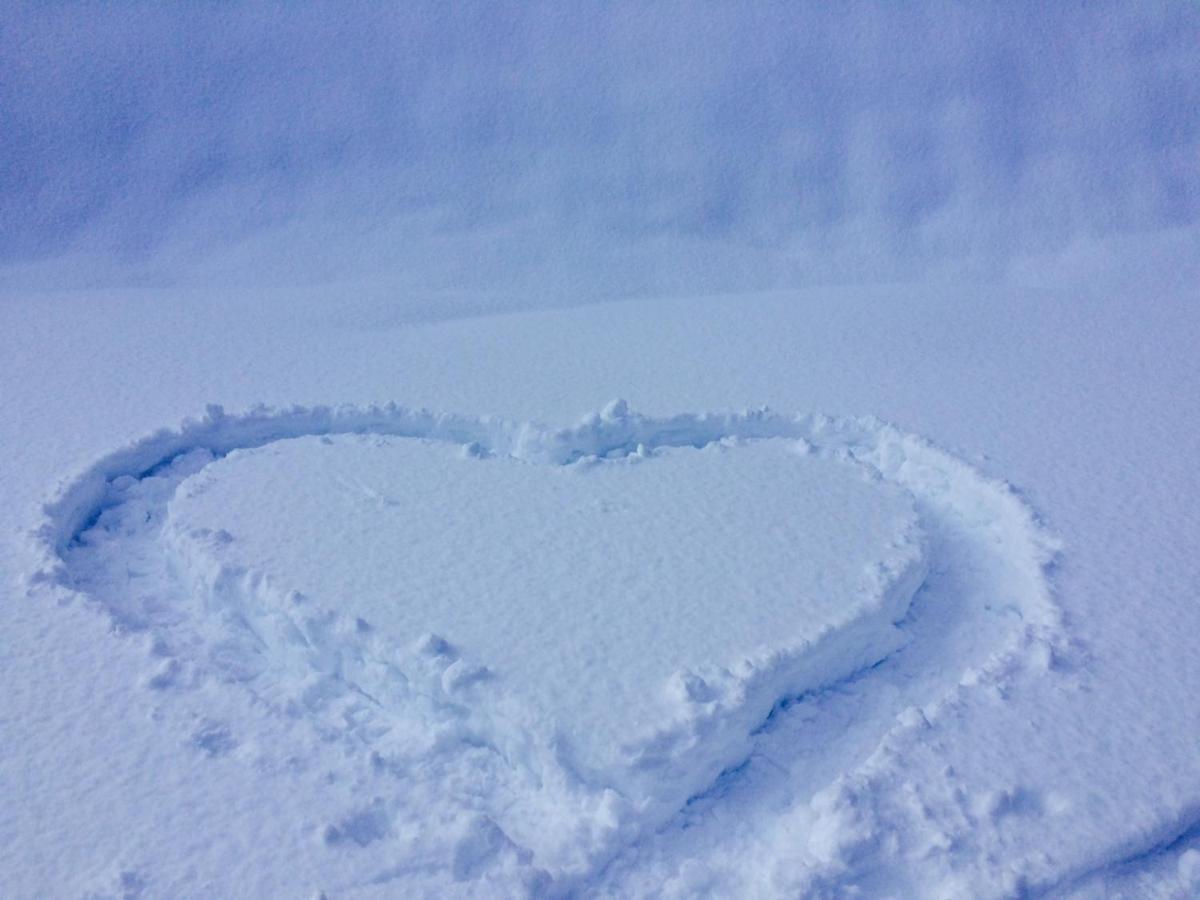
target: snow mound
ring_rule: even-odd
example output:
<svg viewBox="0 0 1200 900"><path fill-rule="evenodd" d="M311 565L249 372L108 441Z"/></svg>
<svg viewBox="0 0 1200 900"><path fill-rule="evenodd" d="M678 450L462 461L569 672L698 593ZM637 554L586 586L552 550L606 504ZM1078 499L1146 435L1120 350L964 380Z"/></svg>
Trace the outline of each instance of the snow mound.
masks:
<svg viewBox="0 0 1200 900"><path fill-rule="evenodd" d="M406 647L427 631L441 637L437 652L448 660L441 688L455 703L493 707L509 700L589 783L611 786L641 806L655 802L672 810L747 753L746 740L779 698L813 689L874 663L895 649L901 637L896 629L925 573L912 496L896 486L871 480L848 461L796 453L794 440L679 448L567 466L532 465L509 457L479 459L440 443L378 438L300 438L230 455L184 481L171 502L163 538L190 593L237 611L274 645L289 641L317 611L350 622L338 655L363 654L364 635L386 647ZM518 744L499 727L486 736L519 762ZM308 598L297 616L286 598L296 590ZM260 649L264 666L276 651Z"/></svg>
<svg viewBox="0 0 1200 900"><path fill-rule="evenodd" d="M113 453L64 485L37 534L46 562L34 580L99 601L122 631L151 634L156 668L145 681L153 691L184 691L212 681L242 685L269 709L344 747L344 757L396 778L395 789L369 807L330 820L325 844L395 855L402 822L435 835L418 854L464 879L516 867L527 885L570 887L670 818L749 757L761 725L800 695L832 688L898 652L910 636L905 622L926 572L967 560L980 579L945 628L994 627L994 609L1011 610L1022 641L1053 641L1059 623L1041 574L1054 548L1017 496L942 451L876 421L753 413L648 418L617 402L567 430L395 408L266 410L231 417L219 409ZM937 677L910 680L928 690L930 709L962 676L1004 664L1002 655L986 659L916 659ZM905 725L911 704L891 710L888 691L876 711L878 738ZM216 755L224 745L219 728L197 745Z"/></svg>

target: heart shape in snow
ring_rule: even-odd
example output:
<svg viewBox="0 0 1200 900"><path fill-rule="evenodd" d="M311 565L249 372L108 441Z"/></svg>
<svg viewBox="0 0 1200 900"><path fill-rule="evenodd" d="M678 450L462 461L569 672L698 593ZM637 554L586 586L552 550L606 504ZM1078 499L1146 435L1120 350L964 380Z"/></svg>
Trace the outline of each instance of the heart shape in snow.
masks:
<svg viewBox="0 0 1200 900"><path fill-rule="evenodd" d="M732 737L711 722L732 716L744 719L741 742L780 697L826 684L880 660L898 645L896 628L925 572L913 498L896 486L869 478L853 463L797 450L797 441L775 439L658 450L563 466L472 454L438 441L352 437L295 439L229 455L183 482L171 503L164 538L193 593L211 596L211 604L239 610L287 605L279 595L297 590L321 618L331 611L395 647L407 646L429 632L457 652L443 683L452 702L495 704L497 691L510 695L591 781L639 794L630 777L653 763L656 794L674 780L685 797L704 786L744 748L707 745ZM312 610L295 609L292 624L312 620ZM712 720L702 735L692 725L697 718ZM466 690L486 679L491 691Z"/></svg>
<svg viewBox="0 0 1200 900"><path fill-rule="evenodd" d="M1050 546L1018 498L927 443L872 421L748 414L650 419L614 404L574 428L559 430L387 408L262 410L230 417L219 410L106 457L64 488L38 534L47 558L38 580L83 588L128 629L152 631L167 662L156 678L167 687L183 667L237 681L328 731L340 729L377 758L459 783L468 779L492 822L551 871L579 871L643 828L653 827L749 753L753 733L779 700L828 686L879 661L903 643L897 627L950 531L965 527L989 529L986 548L1028 582L1019 599L1023 619L1053 628L1057 619L1039 577ZM136 590L126 576L133 559L153 586Z"/></svg>

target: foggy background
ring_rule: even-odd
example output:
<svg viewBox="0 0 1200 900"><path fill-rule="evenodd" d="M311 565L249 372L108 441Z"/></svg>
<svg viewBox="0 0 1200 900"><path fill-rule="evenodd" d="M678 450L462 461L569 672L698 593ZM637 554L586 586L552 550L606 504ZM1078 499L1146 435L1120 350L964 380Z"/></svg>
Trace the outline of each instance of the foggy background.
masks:
<svg viewBox="0 0 1200 900"><path fill-rule="evenodd" d="M31 285L355 284L491 304L568 302L613 296L747 291L830 283L946 278L1039 280L1039 273L1113 268L1176 269L1195 252L1200 188L1200 3L366 4L247 5L6 3L0 15L0 280Z"/></svg>

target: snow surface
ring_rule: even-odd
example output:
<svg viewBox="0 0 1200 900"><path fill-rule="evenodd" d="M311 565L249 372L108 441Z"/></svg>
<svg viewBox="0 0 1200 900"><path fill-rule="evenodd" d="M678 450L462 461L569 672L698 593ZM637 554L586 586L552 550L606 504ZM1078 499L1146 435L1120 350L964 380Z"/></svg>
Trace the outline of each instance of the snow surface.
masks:
<svg viewBox="0 0 1200 900"><path fill-rule="evenodd" d="M488 878L497 889L572 890L708 794L773 734L799 698L826 696L838 683L893 681L859 720L871 740L912 729L963 685L1006 671L1019 649L1047 666L1061 638L1058 617L1041 574L1055 547L1014 494L936 449L875 421L753 414L652 419L615 401L570 429L553 429L398 408L257 410L229 417L219 406L175 431L159 431L96 462L64 485L37 532L44 563L30 580L98 600L118 631L145 634L156 666L141 679L147 689L170 693L221 683L245 688L268 719L307 723L315 735L343 746L329 781L384 777L369 807L326 824L319 834L329 847L379 845L378 873L341 886L391 885L425 857L457 882ZM185 743L208 758L239 748L229 724L204 717ZM938 649L970 645L983 669L943 670ZM822 747L806 773L846 762L844 745ZM817 861L839 851L817 822ZM412 793L439 798L438 828ZM399 850L390 839L416 832L427 839ZM457 535L466 522L481 538Z"/></svg>
<svg viewBox="0 0 1200 900"><path fill-rule="evenodd" d="M589 771L645 760L673 720L694 716L692 710L746 703L746 682L777 666L812 671L798 658L820 646L827 657L818 677L837 680L894 650L893 622L902 618L924 575L915 512L906 494L873 486L848 463L801 458L790 444L646 450L619 459L553 469L503 458L493 460L411 440L337 441L310 438L237 453L185 481L169 508L166 541L193 594L223 593L213 604L241 602L224 594L229 582L264 579L300 593L320 611L334 610L398 645L419 639L443 654L462 651L443 683L449 692L493 675L540 719L555 723L561 734L558 751ZM708 783L715 772L688 779L693 792ZM800 681L789 686L797 694L820 685ZM689 746L684 765L706 757ZM821 646L849 640L838 652Z"/></svg>
<svg viewBox="0 0 1200 900"><path fill-rule="evenodd" d="M1197 796L1195 684L1194 515L1185 448L1200 446L1193 421L1163 413L1197 391L1191 297L1159 293L1155 304L976 287L971 300L950 292L879 288L689 301L648 301L409 326L359 328L352 303L338 326L322 308L197 304L186 317L156 315L152 298L43 297L38 304L5 304L4 384L24 384L3 427L11 458L5 570L16 578L5 647L4 852L6 894L119 894L142 882L148 895L564 891L722 893L843 892L937 895L1083 891L1128 859L1130 884L1184 885ZM727 440L804 439L815 453L846 454L915 498L929 575L900 626L905 644L880 664L816 693L783 699L749 737L746 757L663 821L566 784L546 785L553 860L507 833L482 800L501 778L464 724L417 731L359 729L363 698L317 676L302 703L228 678L217 659L171 645L172 619L194 607L136 607L137 594L74 584L73 542L107 503L106 494L178 466L311 434L437 439L555 465L590 456ZM594 389L613 394L636 384L641 406L671 410L764 399L781 408L874 408L953 445L989 448L971 462L875 420L770 414L643 416L619 409L563 428L518 425L526 416L568 422ZM408 395L417 403L485 412L454 416L393 407L251 409L252 400L333 396ZM242 407L154 431L206 397ZM193 648L217 647L229 632L209 617ZM440 691L446 665L433 656L423 683ZM471 779L431 764L457 755ZM1015 494L995 474L1011 473L1026 487ZM131 554L122 579L141 571Z"/></svg>
<svg viewBox="0 0 1200 900"><path fill-rule="evenodd" d="M1189 898L1200 894L1200 497L1194 464L1200 449L1200 134L1196 4L667 6L340 4L215 10L15 3L0 9L0 897L776 896Z"/></svg>
<svg viewBox="0 0 1200 900"><path fill-rule="evenodd" d="M204 612L230 625L183 657L295 707L350 686L378 709L362 709L356 731L434 732L458 722L471 730L471 745L495 748L498 784L476 798L507 833L543 849L561 840L564 814L530 785L553 780L596 795L596 806L616 788L629 815L661 819L747 754L747 737L780 698L817 689L877 662L898 647L901 620L925 572L912 498L895 487L873 483L852 463L803 455L794 441L637 451L617 459L545 467L508 457L495 459L410 439L296 439L233 454L184 480L164 510L164 486L205 459L204 450L182 455L166 472L116 484L103 512L65 557L75 584L107 600L120 622L159 633L171 677L179 675L180 649L211 625L179 622L192 596ZM451 743L427 750L427 765L451 766L436 757L461 751ZM412 688L431 665L441 676L433 687ZM137 527L160 532L159 560ZM131 583L128 560L136 553L139 575Z"/></svg>

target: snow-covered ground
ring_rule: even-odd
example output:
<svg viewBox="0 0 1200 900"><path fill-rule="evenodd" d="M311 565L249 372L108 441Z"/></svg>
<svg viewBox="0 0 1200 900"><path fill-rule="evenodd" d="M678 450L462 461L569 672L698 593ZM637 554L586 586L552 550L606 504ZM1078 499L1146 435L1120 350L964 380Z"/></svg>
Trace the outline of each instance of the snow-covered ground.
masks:
<svg viewBox="0 0 1200 900"><path fill-rule="evenodd" d="M868 894L1062 892L1114 871L1186 892L1200 783L1194 490L1197 321L1188 292L1134 298L973 287L969 291L889 288L613 304L388 327L330 326L326 313L212 305L183 318L150 315L135 302L56 296L4 307L4 384L28 386L8 395L9 496L4 570L12 574L5 646L4 874L13 894L120 892L125 881L156 895L441 890L593 889L615 893L837 890L859 884ZM778 410L868 411L894 423L766 412L678 417L677 410L746 408L751 397ZM579 411L620 393L643 415L616 404L575 426ZM367 404L334 410L285 407L330 398ZM368 404L394 397L456 416ZM202 413L180 430L158 431L183 409ZM653 722L663 740L626 756ZM918 591L902 582L914 564L925 577Z"/></svg>
<svg viewBox="0 0 1200 900"><path fill-rule="evenodd" d="M1040 31L998 12L807 12L811 37L780 12L714 13L713 28L590 10L580 21L604 35L583 47L550 13L398 23L364 7L344 21L316 5L284 24L263 11L81 23L77 13L16 7L0 24L0 73L26 90L0 94L19 141L0 151L0 448L0 896L9 897L621 896L1200 897L1200 406L1200 194L1187 37L1197 15L1168 7L1103 27L1088 13L1039 13ZM863 64L896 31L939 38L937 53ZM775 179L782 158L833 194L790 201ZM410 102L394 135L368 100L395 93ZM328 82L286 71L338 47ZM812 146L774 120L821 113ZM123 80L121 61L135 44L154 79ZM388 81L395 39L418 61ZM371 203L393 185L404 213ZM287 38L259 45L264 18ZM901 127L874 103L910 111Z"/></svg>

